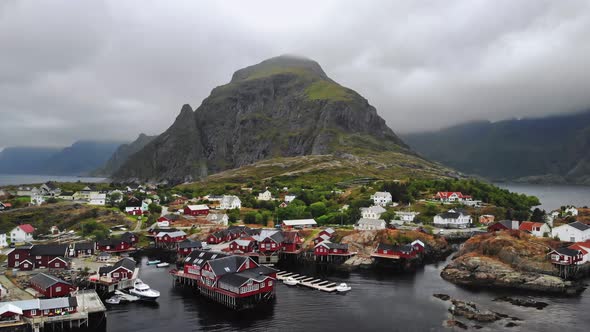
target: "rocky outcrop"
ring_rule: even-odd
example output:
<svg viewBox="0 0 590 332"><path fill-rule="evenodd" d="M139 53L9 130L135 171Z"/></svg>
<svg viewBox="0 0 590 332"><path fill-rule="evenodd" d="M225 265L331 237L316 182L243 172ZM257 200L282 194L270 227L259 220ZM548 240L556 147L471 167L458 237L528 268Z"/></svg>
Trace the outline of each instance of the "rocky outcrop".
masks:
<svg viewBox="0 0 590 332"><path fill-rule="evenodd" d="M291 56L281 56L238 71L234 74L230 83L213 89L210 96L193 112L189 105L185 105L173 125L165 132L132 156L113 176L114 180L121 181L137 180L182 182L199 179L209 174L235 168L269 158L328 154L394 151L409 155L421 161L394 133L366 100L354 91L340 85L329 78L315 61Z"/></svg>

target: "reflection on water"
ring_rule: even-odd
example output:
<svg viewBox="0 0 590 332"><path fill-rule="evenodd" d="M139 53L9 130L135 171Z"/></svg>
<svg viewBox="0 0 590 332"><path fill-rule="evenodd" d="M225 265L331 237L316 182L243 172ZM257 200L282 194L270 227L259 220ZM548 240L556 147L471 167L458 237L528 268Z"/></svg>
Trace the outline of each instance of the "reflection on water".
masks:
<svg viewBox="0 0 590 332"><path fill-rule="evenodd" d="M275 302L252 311L236 312L203 298L196 296L190 288L174 287L167 270L145 265L145 257L140 272L142 280L161 293L157 307L139 303L115 306L108 312L107 331L114 331L234 331L238 330L259 331L312 331L327 330L356 331L437 331L442 329L442 321L450 317L447 311L449 304L433 297L432 293L446 293L456 298L473 301L492 310L523 319L513 331L552 331L566 327L566 331L585 331L590 318L586 313L590 305L590 297L585 293L578 297L564 298L536 295L536 299L549 303L548 307L542 310L514 306L504 302L492 301L495 297L514 293L489 289L475 291L458 287L441 279L439 275L445 263L431 264L413 273L401 273L365 271L351 273L322 271L323 275L336 282L344 281L353 287L351 292L344 294L331 294L300 287L289 287L282 284L277 285L277 298ZM503 328L506 321L484 326L481 331L493 331ZM298 268L297 272L315 275L317 269L313 266Z"/></svg>

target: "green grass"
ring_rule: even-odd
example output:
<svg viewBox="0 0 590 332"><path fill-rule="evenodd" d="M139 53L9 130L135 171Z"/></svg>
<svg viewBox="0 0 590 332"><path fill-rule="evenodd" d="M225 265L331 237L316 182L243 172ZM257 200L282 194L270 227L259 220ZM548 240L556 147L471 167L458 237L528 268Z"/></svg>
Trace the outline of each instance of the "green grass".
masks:
<svg viewBox="0 0 590 332"><path fill-rule="evenodd" d="M309 100L327 100L344 101L348 101L352 100L351 94L349 90L343 87L336 83L324 80L320 80L313 83L306 88L305 92Z"/></svg>

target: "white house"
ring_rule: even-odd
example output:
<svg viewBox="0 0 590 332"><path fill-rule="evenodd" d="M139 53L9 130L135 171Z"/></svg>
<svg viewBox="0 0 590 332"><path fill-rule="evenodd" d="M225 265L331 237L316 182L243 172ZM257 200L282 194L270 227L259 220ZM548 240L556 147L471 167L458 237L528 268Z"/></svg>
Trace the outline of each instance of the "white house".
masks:
<svg viewBox="0 0 590 332"><path fill-rule="evenodd" d="M55 183L49 181L40 186L40 191L42 195L47 196L59 196L61 193L61 189L55 185Z"/></svg>
<svg viewBox="0 0 590 332"><path fill-rule="evenodd" d="M234 209L241 209L241 201L238 196L232 195L223 195L223 196L220 202L220 209L227 209L225 210Z"/></svg>
<svg viewBox="0 0 590 332"><path fill-rule="evenodd" d="M571 223L552 228L552 237L558 237L561 241L576 242L582 242L590 239L590 226L580 222L576 221L576 222Z"/></svg>
<svg viewBox="0 0 590 332"><path fill-rule="evenodd" d="M317 226L317 222L313 219L296 219L292 220L283 220L282 225L283 227L288 228L306 228L313 227Z"/></svg>
<svg viewBox="0 0 590 332"><path fill-rule="evenodd" d="M166 219L162 219L164 220L158 221L156 223L158 228L165 228L170 226L170 222Z"/></svg>
<svg viewBox="0 0 590 332"><path fill-rule="evenodd" d="M415 217L420 213L418 212L412 212L400 211L396 211L395 214L395 216L399 218L401 221L406 222L413 222Z"/></svg>
<svg viewBox="0 0 590 332"><path fill-rule="evenodd" d="M356 230L380 230L385 229L387 224L386 223L383 219L372 219L362 218L358 220L358 221L354 226L355 231Z"/></svg>
<svg viewBox="0 0 590 332"><path fill-rule="evenodd" d="M384 212L386 212L386 211L383 207L378 205L376 205L366 208L361 208L361 215L363 219L379 219Z"/></svg>
<svg viewBox="0 0 590 332"><path fill-rule="evenodd" d="M439 214L434 217L434 226L444 228L467 228L472 222L472 217L460 211L456 211L451 209L447 212Z"/></svg>
<svg viewBox="0 0 590 332"><path fill-rule="evenodd" d="M296 200L296 195L291 194L287 194L286 196L285 194L284 202L289 203L293 201L295 198Z"/></svg>
<svg viewBox="0 0 590 332"><path fill-rule="evenodd" d="M458 202L471 201L472 197L468 195L465 195L460 192L437 192L434 198L442 202Z"/></svg>
<svg viewBox="0 0 590 332"><path fill-rule="evenodd" d="M100 194L92 194L89 196L89 200L88 204L91 205L97 205L104 206L106 203L106 194L102 193L98 193Z"/></svg>
<svg viewBox="0 0 590 332"><path fill-rule="evenodd" d="M576 207L572 206L567 206L564 212L565 215L578 216L578 209Z"/></svg>
<svg viewBox="0 0 590 332"><path fill-rule="evenodd" d="M520 223L519 230L529 233L534 236L539 237L543 237L545 233L546 234L550 234L551 230L549 226L545 223L534 222L528 221L527 221Z"/></svg>
<svg viewBox="0 0 590 332"><path fill-rule="evenodd" d="M5 234L0 234L0 248L3 248L8 246L7 239L7 235Z"/></svg>
<svg viewBox="0 0 590 332"><path fill-rule="evenodd" d="M34 205L40 206L41 205L45 202L45 199L43 195L39 194L33 194L29 197L31 197L31 204Z"/></svg>
<svg viewBox="0 0 590 332"><path fill-rule="evenodd" d="M33 234L35 230L33 226L29 224L24 224L16 227L10 231L10 240L12 243L19 242L25 242L32 241L33 239Z"/></svg>
<svg viewBox="0 0 590 332"><path fill-rule="evenodd" d="M268 201L272 200L272 195L270 191L266 190L263 192L258 194L258 200L263 201Z"/></svg>
<svg viewBox="0 0 590 332"><path fill-rule="evenodd" d="M227 226L229 221L229 218L227 214L215 213L211 213L207 215L206 219L208 222Z"/></svg>
<svg viewBox="0 0 590 332"><path fill-rule="evenodd" d="M374 205L376 205L385 206L390 204L391 202L392 204L392 195L388 192L376 192L375 194L371 196L372 201L373 199Z"/></svg>

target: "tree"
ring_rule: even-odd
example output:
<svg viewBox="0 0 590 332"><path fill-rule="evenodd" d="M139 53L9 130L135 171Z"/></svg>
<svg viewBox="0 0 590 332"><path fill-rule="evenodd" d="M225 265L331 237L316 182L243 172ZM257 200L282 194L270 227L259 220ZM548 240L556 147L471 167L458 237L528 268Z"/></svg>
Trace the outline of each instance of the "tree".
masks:
<svg viewBox="0 0 590 332"><path fill-rule="evenodd" d="M531 216L531 221L537 222L544 223L545 221L546 212L545 211L538 208L535 208Z"/></svg>
<svg viewBox="0 0 590 332"><path fill-rule="evenodd" d="M153 214L160 214L162 211L162 207L154 203L150 203L148 207L149 212Z"/></svg>
<svg viewBox="0 0 590 332"><path fill-rule="evenodd" d="M246 213L244 217L244 223L247 224L252 224L256 223L256 218L257 212L253 211L250 211Z"/></svg>
<svg viewBox="0 0 590 332"><path fill-rule="evenodd" d="M115 206L119 203L116 203L122 198L121 193L117 192L113 192L107 196L108 205L111 206Z"/></svg>
<svg viewBox="0 0 590 332"><path fill-rule="evenodd" d="M322 202L317 202L310 205L310 209L311 215L315 218L319 217L325 214L326 212L326 205Z"/></svg>

